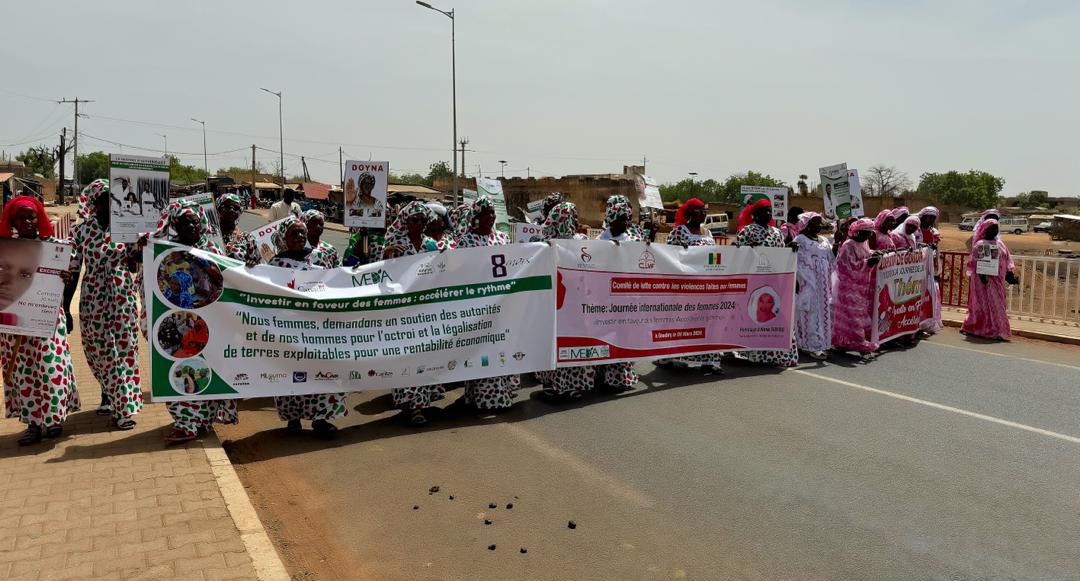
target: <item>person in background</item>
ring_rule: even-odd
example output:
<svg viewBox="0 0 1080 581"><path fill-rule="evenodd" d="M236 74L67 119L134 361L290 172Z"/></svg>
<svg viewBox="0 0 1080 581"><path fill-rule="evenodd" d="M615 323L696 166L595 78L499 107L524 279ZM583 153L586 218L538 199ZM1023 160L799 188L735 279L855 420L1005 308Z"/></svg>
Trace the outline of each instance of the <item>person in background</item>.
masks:
<svg viewBox="0 0 1080 581"><path fill-rule="evenodd" d="M457 226L465 231L457 237L457 248L468 248L505 245L510 243L507 235L495 229L495 210L493 202L485 196L479 196L474 202L466 206L461 212L460 221L464 223ZM519 386L519 376L509 375L466 381L465 386L465 395L458 401L467 406L473 406L481 412L498 412L508 410L512 406L515 389Z"/></svg>
<svg viewBox="0 0 1080 581"><path fill-rule="evenodd" d="M326 269L332 269L341 266L341 262L337 250L331 245L321 240L325 225L325 215L320 211L312 209L302 213L301 218L307 229L308 246L312 249L311 258L311 264Z"/></svg>
<svg viewBox="0 0 1080 581"><path fill-rule="evenodd" d="M435 251L439 250L437 243L424 232L430 222L438 219L423 202L414 201L405 205L397 215L396 219L387 230L385 247L382 258L389 259ZM443 399L446 390L442 384L432 384L392 389L392 398L395 406L402 410L402 417L406 417L411 425L418 426L426 424L428 420L424 410L431 406L432 402Z"/></svg>
<svg viewBox="0 0 1080 581"><path fill-rule="evenodd" d="M552 192L545 197L542 209L544 219L546 219L551 210L556 206L565 201L565 196L560 192Z"/></svg>
<svg viewBox="0 0 1080 581"><path fill-rule="evenodd" d="M874 222L874 231L870 241L870 249L879 252L886 252L894 249L894 244L890 235L891 231L895 225L894 219L892 215L892 210L887 209L883 209L877 216Z"/></svg>
<svg viewBox="0 0 1080 581"><path fill-rule="evenodd" d="M596 366L561 367L554 370L536 372L536 376L543 386L543 391L548 396L570 400L580 400L585 393L594 387ZM584 239L585 237L577 233L578 217L576 205L571 202L562 202L549 211L543 229L543 236L546 241L561 239Z"/></svg>
<svg viewBox="0 0 1080 581"><path fill-rule="evenodd" d="M290 215L299 217L302 212L300 205L294 202L295 196L295 192L291 189L285 189L281 200L278 201L271 205L269 212L269 218L268 222L276 222Z"/></svg>
<svg viewBox="0 0 1080 581"><path fill-rule="evenodd" d="M918 216L913 216L909 215L890 232L890 237L893 243L894 249L899 250L916 249L918 246L917 237L920 227L920 220Z"/></svg>
<svg viewBox="0 0 1080 581"><path fill-rule="evenodd" d="M136 424L134 418L142 409L138 352L139 302L140 294L135 276L127 266L128 249L125 244L113 242L109 229L111 216L108 180L98 179L81 191L79 215L82 219L72 230L72 258L69 269L73 283L77 281L85 261L86 270L80 291L79 318L85 354L95 378L102 387L102 402L96 413L111 416L114 425L121 430L132 430Z"/></svg>
<svg viewBox="0 0 1080 581"><path fill-rule="evenodd" d="M715 240L708 230L703 230L701 226L706 216L706 206L702 201L696 198L690 198L677 209L674 221L674 229L669 233L666 244L686 247L693 246L712 246L716 244ZM706 372L719 374L723 373L721 364L722 354L718 352L705 354L685 356L677 358L656 360L654 364L659 367L684 366L699 366Z"/></svg>
<svg viewBox="0 0 1080 581"><path fill-rule="evenodd" d="M187 400L167 403L166 407L173 420L173 430L166 438L166 445L175 445L194 440L198 437L199 431L207 431L214 421L226 424L238 424L238 403L234 398L225 400ZM209 253L219 255L223 254L222 249L214 242L209 239L210 228L209 223L201 207L193 201L177 202L170 203L159 222L158 228L150 237L169 240L173 242ZM140 250L149 241L145 236L138 241ZM142 255L141 251L136 251L132 258L136 261L141 261ZM170 236L170 230L176 233Z"/></svg>
<svg viewBox="0 0 1080 581"><path fill-rule="evenodd" d="M829 239L820 235L823 224L823 217L814 211L801 213L796 224L796 235L793 241L798 247L797 282L797 294L795 300L796 343L798 348L809 353L814 359L823 360L832 343L832 305L833 299L832 278L835 267L835 256Z"/></svg>
<svg viewBox="0 0 1080 581"><path fill-rule="evenodd" d="M748 213L752 222L740 229L735 242L737 246L776 248L782 248L786 246L780 230L772 226L773 222L771 202L767 199L762 199L747 205L740 216L740 223L744 222L744 215ZM758 350L742 352L739 356L751 362L764 363L784 367L795 366L798 362L798 350L795 344L795 329L792 329L791 342L788 349L772 350ZM772 307L777 310L780 306L776 304ZM791 250L797 250L796 246Z"/></svg>
<svg viewBox="0 0 1080 581"><path fill-rule="evenodd" d="M438 202L428 202L426 205L433 215L425 230L425 234L435 241L437 246L440 251L456 248L457 244L455 238L450 233L450 222L448 210L444 205Z"/></svg>
<svg viewBox="0 0 1080 581"><path fill-rule="evenodd" d="M275 397L274 401L280 419L287 422L286 431L298 434L303 428L301 420L310 420L312 428L316 435L324 439L334 438L337 428L329 421L347 415L346 401L347 393L330 393ZM274 243L279 252L268 262L269 265L303 271L322 268L312 262L313 250L309 247L307 229L303 222L297 216L288 216L278 227L273 236Z"/></svg>
<svg viewBox="0 0 1080 581"><path fill-rule="evenodd" d="M849 238L844 242L837 257L834 287L832 342L834 347L859 353L865 361L871 359L880 346L870 341L874 320L872 312L874 285L871 279L872 268L880 261L880 255L870 249L868 242L876 231L874 223L865 217L851 223L848 229Z"/></svg>
<svg viewBox="0 0 1080 581"><path fill-rule="evenodd" d="M928 292L931 298L933 307L933 317L922 322L921 331L928 334L933 334L943 329L941 310L940 267L939 263L938 246L941 238L940 233L936 227L936 222L939 216L939 210L932 206L928 206L917 212L920 220L920 230L918 234L919 242L928 245L933 259L931 263L932 270L927 280Z"/></svg>
<svg viewBox="0 0 1080 581"><path fill-rule="evenodd" d="M968 312L961 329L961 334L1003 341L1010 339L1011 329L1006 310L1006 284L1020 284L1013 271L1015 266L1008 248L1004 242L999 239L999 222L991 217L981 221L976 229L967 267L969 281ZM980 258L995 255L997 260L997 273L989 274L979 274L976 269Z"/></svg>
<svg viewBox="0 0 1080 581"><path fill-rule="evenodd" d="M27 425L27 429L17 442L21 446L33 445L41 441L43 437L56 438L63 434L63 425L70 413L78 412L82 404L76 386L74 370L67 338L67 325L64 310L60 308L52 335L48 337L37 337L0 333L0 362L3 366L5 417L18 419ZM54 237L54 229L41 202L31 196L16 196L6 204L0 217L0 238L14 238L52 242L64 242ZM58 274L65 284L71 281L71 272L64 270Z"/></svg>
<svg viewBox="0 0 1080 581"><path fill-rule="evenodd" d="M848 227L858 218L850 217L838 221L833 234L832 252L835 257L843 243L848 239Z"/></svg>
<svg viewBox="0 0 1080 581"><path fill-rule="evenodd" d="M799 228L798 229L799 218L805 211L799 207L792 207L788 210L786 222L780 226L780 230L784 237L784 243L791 243L797 235Z"/></svg>
<svg viewBox="0 0 1080 581"><path fill-rule="evenodd" d="M629 199L622 195L614 195L607 199L603 232L598 236L598 240L609 240L616 243L625 242L639 242L644 240L645 234L640 229L632 228L633 208ZM632 362L626 362L599 366L597 369L603 385L608 391L621 392L631 389L640 379Z"/></svg>
<svg viewBox="0 0 1080 581"><path fill-rule="evenodd" d="M244 231L237 227L237 221L243 212L242 202L238 195L233 193L226 193L219 197L216 202L223 241L225 245L223 250L225 255L231 258L242 261L249 267L262 263L262 256L258 248L257 242L252 234Z"/></svg>

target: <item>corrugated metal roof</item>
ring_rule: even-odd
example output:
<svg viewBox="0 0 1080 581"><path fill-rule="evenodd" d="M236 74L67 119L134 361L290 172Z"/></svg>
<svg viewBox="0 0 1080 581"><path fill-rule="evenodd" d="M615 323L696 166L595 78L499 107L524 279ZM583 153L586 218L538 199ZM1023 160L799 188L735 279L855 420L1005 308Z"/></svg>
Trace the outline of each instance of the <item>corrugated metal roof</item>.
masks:
<svg viewBox="0 0 1080 581"><path fill-rule="evenodd" d="M329 196L330 185L318 182L305 182L300 186L306 199L319 200L326 200Z"/></svg>
<svg viewBox="0 0 1080 581"><path fill-rule="evenodd" d="M0 181L6 181L13 177L16 174L12 173L4 172L6 173L0 173Z"/></svg>
<svg viewBox="0 0 1080 581"><path fill-rule="evenodd" d="M436 189L421 185L403 184L388 184L388 193L414 194L440 195L443 193Z"/></svg>

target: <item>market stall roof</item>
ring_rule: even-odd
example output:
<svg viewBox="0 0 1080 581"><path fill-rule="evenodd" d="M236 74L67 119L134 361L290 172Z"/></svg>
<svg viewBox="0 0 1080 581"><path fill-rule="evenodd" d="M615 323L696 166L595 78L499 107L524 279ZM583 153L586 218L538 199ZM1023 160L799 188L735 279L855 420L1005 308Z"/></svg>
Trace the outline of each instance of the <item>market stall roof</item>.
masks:
<svg viewBox="0 0 1080 581"><path fill-rule="evenodd" d="M6 181L12 178L15 174L13 173L7 172L3 172L5 173L0 173L0 181Z"/></svg>
<svg viewBox="0 0 1080 581"><path fill-rule="evenodd" d="M305 197L310 200L327 200L329 197L330 185L318 182L304 182L300 187Z"/></svg>

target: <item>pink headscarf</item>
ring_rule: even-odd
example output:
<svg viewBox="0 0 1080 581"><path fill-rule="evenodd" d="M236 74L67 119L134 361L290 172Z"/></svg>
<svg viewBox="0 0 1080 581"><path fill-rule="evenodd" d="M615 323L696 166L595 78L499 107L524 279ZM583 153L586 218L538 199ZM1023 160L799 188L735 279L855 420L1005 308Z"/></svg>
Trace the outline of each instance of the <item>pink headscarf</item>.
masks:
<svg viewBox="0 0 1080 581"><path fill-rule="evenodd" d="M901 206L893 209L890 214L893 218L897 220L902 216L906 215L910 215L909 209L905 206Z"/></svg>
<svg viewBox="0 0 1080 581"><path fill-rule="evenodd" d="M848 228L848 234L849 238L853 238L858 231L869 231L873 232L875 229L875 222L867 218L859 218L859 219L851 223Z"/></svg>
<svg viewBox="0 0 1080 581"><path fill-rule="evenodd" d="M817 212L810 211L802 213L798 216L798 220L794 225L794 232L796 236L802 233L802 232L808 225L811 220L815 218L820 218L823 216Z"/></svg>
<svg viewBox="0 0 1080 581"><path fill-rule="evenodd" d="M892 211L888 209L883 209L885 210L880 211L873 222L873 226L874 230L880 231L881 226L884 224L885 220L891 217L891 213Z"/></svg>
<svg viewBox="0 0 1080 581"><path fill-rule="evenodd" d="M919 217L930 216L938 217L940 214L939 209L933 206L926 206L920 210L917 214Z"/></svg>

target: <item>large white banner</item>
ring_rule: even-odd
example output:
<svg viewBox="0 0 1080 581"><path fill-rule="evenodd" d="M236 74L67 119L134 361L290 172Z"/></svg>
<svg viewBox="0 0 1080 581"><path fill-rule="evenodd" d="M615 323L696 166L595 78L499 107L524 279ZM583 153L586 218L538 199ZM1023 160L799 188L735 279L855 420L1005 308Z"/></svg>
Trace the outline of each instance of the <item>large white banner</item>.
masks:
<svg viewBox="0 0 1080 581"><path fill-rule="evenodd" d="M345 167L344 204L344 225L349 227L386 228L387 198L389 163L384 161L360 161L348 160Z"/></svg>
<svg viewBox="0 0 1080 581"><path fill-rule="evenodd" d="M68 269L71 253L71 245L31 240L7 238L0 240L0 333L41 337L52 337L55 332L64 286L59 272Z"/></svg>
<svg viewBox="0 0 1080 581"><path fill-rule="evenodd" d="M110 229L113 240L119 242L135 242L142 234L154 231L169 200L169 159L161 158L116 154L110 154L110 176L111 216Z"/></svg>
<svg viewBox="0 0 1080 581"><path fill-rule="evenodd" d="M550 369L554 366L554 249L546 244L520 244L417 255L346 269L300 271L263 265L247 268L235 260L156 240L145 249L147 308L149 312L153 395L155 400L218 399L382 389L458 381Z"/></svg>

